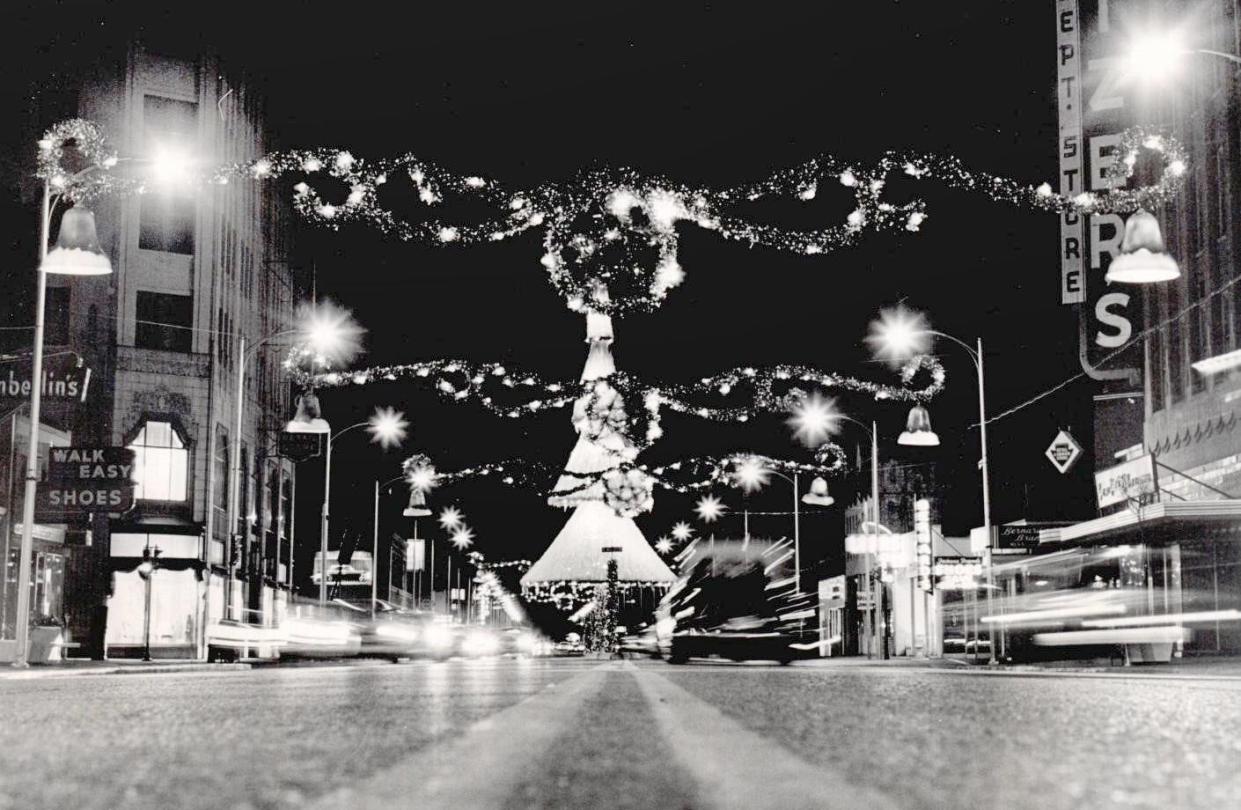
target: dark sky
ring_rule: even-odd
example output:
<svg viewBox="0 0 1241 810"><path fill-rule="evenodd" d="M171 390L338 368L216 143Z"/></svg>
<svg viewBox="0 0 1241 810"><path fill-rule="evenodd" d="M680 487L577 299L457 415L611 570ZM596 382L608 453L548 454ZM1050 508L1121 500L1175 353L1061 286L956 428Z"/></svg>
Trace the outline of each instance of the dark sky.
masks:
<svg viewBox="0 0 1241 810"><path fill-rule="evenodd" d="M969 166L1036 183L1055 179L1054 23L1052 2L978 2L497 4L218 3L196 12L179 3L155 14L150 3L14 4L8 61L25 62L6 82L6 95L92 49L95 38L178 30L253 68L267 88L274 131L284 146L339 145L362 157L410 151L453 170L485 174L517 187L570 176L583 166L624 165L714 187L755 179L824 151L864 160L887 148L956 154ZM868 359L860 341L879 307L902 300L929 313L935 328L987 345L989 405L996 413L1077 372L1075 314L1058 303L1057 218L929 184L917 187L931 214L919 235L870 234L856 247L811 258L726 242L706 231L682 227L680 258L688 277L658 312L620 320L614 350L620 367L652 380L687 381L735 366L804 363L890 382L895 377ZM545 281L538 235L472 248L408 246L366 230L332 234L306 229L299 236L299 263L315 266L319 290L350 306L369 331L364 365L451 356L508 363L575 380L584 359L583 325ZM428 452L444 469L515 456L562 463L576 438L564 411L529 420L500 420L474 407L443 404L430 393L391 384L323 396L328 418L340 426L364 417L375 404L395 404L415 421L409 449ZM1063 479L1041 455L1059 427L1068 427L1090 447L1090 386L1080 383L990 428L995 521L1090 516L1089 466ZM965 353L944 344L950 387L930 408L943 446L916 454L895 445L906 408L847 399L852 416L881 420L883 458L937 462L948 487L943 520L953 535L980 524L975 382ZM485 481L437 492L433 502L460 504L490 558L537 556L565 519L538 495ZM747 426L718 426L670 416L650 459L747 449L808 461L777 415ZM369 529L369 480L394 476L404 455L341 442L334 515ZM691 515L692 500L659 493L654 513L639 521L651 538ZM838 516L806 518L802 532L809 557L828 555ZM805 214L837 223L850 206L824 193ZM788 485L780 483L748 501L754 509L784 509ZM769 518L752 526L761 533L786 534L787 519Z"/></svg>

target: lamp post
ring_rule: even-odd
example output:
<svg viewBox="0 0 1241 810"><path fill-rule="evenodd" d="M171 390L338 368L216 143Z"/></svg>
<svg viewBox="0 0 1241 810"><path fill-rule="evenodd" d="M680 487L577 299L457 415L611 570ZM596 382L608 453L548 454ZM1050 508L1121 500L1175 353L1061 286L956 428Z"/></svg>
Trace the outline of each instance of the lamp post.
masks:
<svg viewBox="0 0 1241 810"><path fill-rule="evenodd" d="M734 478L740 487L748 492L754 491L766 484L768 476L773 474L789 483L793 492L794 564L795 593L801 594L800 537L800 519L799 505L801 500L798 473L794 472L791 477L767 466L756 456L746 456L737 462Z"/></svg>
<svg viewBox="0 0 1241 810"><path fill-rule="evenodd" d="M155 569L159 567L158 558L162 551L158 546L154 547L147 545L143 551L142 561L138 566L137 570L144 583L144 653L142 661L151 662L150 647L150 629L152 578Z"/></svg>
<svg viewBox="0 0 1241 810"><path fill-rule="evenodd" d="M373 523L371 604L371 619L375 617L377 598L378 550L379 526L379 510L380 490L385 489L402 480L406 480L407 476L403 473L381 484L376 478L374 490ZM390 564L389 577L389 592L391 581L391 566Z"/></svg>
<svg viewBox="0 0 1241 810"><path fill-rule="evenodd" d="M927 350L932 337L943 338L963 348L975 366L978 397L980 440L980 463L983 510L983 528L987 541L983 562L986 573L989 610L993 597L994 577L991 557L994 540L992 534L985 387L985 362L981 338L977 338L973 347L959 338L930 328L923 315L899 309L882 314L881 320L872 324L872 333L868 340L878 347L880 353L894 359L920 354ZM989 664L996 664L995 649L995 632L993 623L989 630ZM910 420L911 432L914 424L914 415L911 411Z"/></svg>
<svg viewBox="0 0 1241 810"><path fill-rule="evenodd" d="M313 394L304 394L299 401L298 416L287 426L287 431L320 432L327 434L324 475L324 493L321 510L320 566L319 603L325 605L327 601L327 574L328 542L330 522L330 493L332 448L335 441L351 431L364 426L371 434L373 443L379 443L384 449L399 445L405 436L408 425L401 413L388 408L377 408L370 418L350 425L332 435L324 420L310 416L318 411L316 398L313 409L304 406L309 399L313 399Z"/></svg>
<svg viewBox="0 0 1241 810"><path fill-rule="evenodd" d="M49 252L48 245L52 207L61 195L53 201L50 180L44 180L40 218L39 253L40 263L36 273L36 309L33 342L27 459L23 494L22 531L19 555L18 588L15 621L16 652L13 666L26 667L28 659L31 571L36 491L39 471L38 442L41 408L47 274L78 275L106 275L112 272L111 263L98 244L93 213L83 208L75 207L66 212L62 220L56 248ZM72 178L64 183L71 186Z"/></svg>

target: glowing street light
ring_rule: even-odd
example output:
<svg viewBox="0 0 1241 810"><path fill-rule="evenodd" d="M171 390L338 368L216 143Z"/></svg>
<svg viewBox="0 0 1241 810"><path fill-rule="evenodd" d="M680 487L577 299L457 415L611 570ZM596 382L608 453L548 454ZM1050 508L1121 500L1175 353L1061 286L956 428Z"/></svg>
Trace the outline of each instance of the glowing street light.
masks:
<svg viewBox="0 0 1241 810"><path fill-rule="evenodd" d="M693 534L693 529L686 521L680 521L674 525L671 531L671 535L677 540L681 542L689 540Z"/></svg>
<svg viewBox="0 0 1241 810"><path fill-rule="evenodd" d="M666 555L672 551L673 545L672 540L666 536L661 536L653 546L658 553Z"/></svg>
<svg viewBox="0 0 1241 810"><path fill-rule="evenodd" d="M808 447L817 447L822 445L830 435L836 433L839 428L840 415L834 399L822 397L817 391L809 396L802 398L793 409L792 416L786 421L794 430L794 436Z"/></svg>
<svg viewBox="0 0 1241 810"><path fill-rule="evenodd" d="M473 545L475 535L472 529L466 526L460 526L452 535L450 539L454 546L459 550L463 550Z"/></svg>
<svg viewBox="0 0 1241 810"><path fill-rule="evenodd" d="M1125 75L1153 83L1161 83L1177 76L1184 64L1186 56L1201 54L1219 57L1240 65L1241 58L1233 54L1209 49L1187 47L1184 29L1174 26L1167 26L1162 28L1139 31L1129 39L1123 63Z"/></svg>
<svg viewBox="0 0 1241 810"><path fill-rule="evenodd" d="M464 517L461 511L456 506L445 506L440 512L438 519L440 526L447 531L455 531L463 525Z"/></svg>
<svg viewBox="0 0 1241 810"><path fill-rule="evenodd" d="M311 354L316 364L325 367L347 364L361 349L361 340L364 330L354 319L351 312L327 299L317 303L302 304L297 315L303 351Z"/></svg>
<svg viewBox="0 0 1241 810"><path fill-rule="evenodd" d="M719 519L728 508L721 499L713 495L705 495L697 503L695 510L700 520L706 523L712 523Z"/></svg>
<svg viewBox="0 0 1241 810"><path fill-rule="evenodd" d="M769 483L770 471L764 467L762 460L755 456L745 456L736 460L733 476L736 483L747 492L754 492Z"/></svg>
<svg viewBox="0 0 1241 810"><path fill-rule="evenodd" d="M870 323L870 331L866 339L875 357L895 366L914 356L926 353L930 348L932 336L936 333L931 330L924 314L899 306L880 311L880 317Z"/></svg>
<svg viewBox="0 0 1241 810"><path fill-rule="evenodd" d="M380 444L383 449L399 446L406 437L409 423L404 417L404 413L389 407L377 408L367 423L367 432L371 434L371 442ZM420 489L426 489L433 485L434 479L434 468L423 468L429 471L429 481L423 472L423 480L427 482Z"/></svg>

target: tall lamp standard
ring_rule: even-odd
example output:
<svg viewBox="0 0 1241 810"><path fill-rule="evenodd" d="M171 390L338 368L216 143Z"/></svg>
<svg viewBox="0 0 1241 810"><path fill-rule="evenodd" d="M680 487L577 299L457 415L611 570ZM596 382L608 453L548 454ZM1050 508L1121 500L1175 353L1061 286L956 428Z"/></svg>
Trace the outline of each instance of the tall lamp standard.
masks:
<svg viewBox="0 0 1241 810"><path fill-rule="evenodd" d="M984 562L987 579L987 597L989 604L993 598L994 578L991 556L993 541L991 523L984 356L981 338L977 338L974 347L954 336L932 329L923 315L900 307L881 313L880 320L873 322L867 339L880 357L897 361L922 353L929 349L931 338L940 337L953 342L965 350L975 367L977 375L980 439L980 463L983 509L983 528L987 541ZM989 663L996 665L994 629L993 623L989 631Z"/></svg>
<svg viewBox="0 0 1241 810"><path fill-rule="evenodd" d="M840 422L848 422L868 432L871 442L870 482L871 486L871 525L876 537L882 532L882 527L879 495L879 462L877 422L873 421L868 425L837 410L834 402L814 395L804 400L795 408L789 421L797 436L809 445L817 445L838 431ZM929 416L922 405L914 405L910 412L906 429L898 439L898 444L909 446L935 446L939 444L938 436L931 430ZM803 498L803 502L828 507L835 501L828 493L827 481L817 477L812 483L811 491ZM868 640L867 657L873 656L873 634L879 626L875 615L878 606L872 596L865 613L863 631ZM872 586L872 552L869 546L865 554L865 576L869 593ZM887 648L885 643L884 654L886 658Z"/></svg>
<svg viewBox="0 0 1241 810"><path fill-rule="evenodd" d="M39 266L36 272L36 307L32 354L32 380L29 411L30 426L23 494L22 531L19 555L18 589L15 619L16 650L13 667L26 667L28 659L31 574L30 569L33 553L34 512L38 475L38 433L41 416L41 406L47 274L90 277L112 274L111 262L99 246L94 214L82 205L76 205L64 212L55 248L49 251L51 217L55 206L65 199L75 200L74 190L79 180L100 169L111 169L121 161L154 166L156 178L167 180L183 175L186 167L183 157L170 153L162 153L157 159L108 157L99 165L92 165L72 175L57 174L44 178L41 200L39 244ZM45 137L38 144L44 154L56 148L53 141Z"/></svg>
<svg viewBox="0 0 1241 810"><path fill-rule="evenodd" d="M377 590L379 519L380 490L385 490L397 482L404 481L410 483L412 492L420 493L433 486L434 469L419 467L406 471L382 484L376 479L374 491L371 602L371 617L374 618L377 601ZM406 424L400 418L403 414L397 413L397 419L402 424ZM388 576L390 599L391 569ZM411 511L408 506L403 512L407 514ZM422 509L426 515L431 514L429 510Z"/></svg>
<svg viewBox="0 0 1241 810"><path fill-rule="evenodd" d="M795 470L791 477L765 465L760 457L750 455L738 459L733 478L741 488L747 492L753 492L765 485L768 481L768 476L773 474L789 483L792 487L793 499L793 506L795 593L801 594L800 535L800 516L799 505L801 501L801 494L799 484L799 475Z"/></svg>
<svg viewBox="0 0 1241 810"><path fill-rule="evenodd" d="M302 417L310 415L299 408L299 415L285 429L291 432L321 432L327 434L324 477L324 493L321 511L320 565L319 602L325 605L327 601L327 574L328 542L330 519L330 491L332 446L337 439L358 428L366 428L371 435L371 443L378 443L385 449L399 445L406 435L408 424L402 413L389 408L379 408L366 420L352 424L334 434L320 428L319 423L326 427L326 421L317 418L308 422Z"/></svg>
<svg viewBox="0 0 1241 810"><path fill-rule="evenodd" d="M261 347L282 337L297 336L300 344L309 349L318 360L326 361L329 357L341 359L353 354L361 330L348 314L326 305L322 307L311 307L305 310L306 322L297 327L278 331L247 345L247 335L240 335L235 393L234 422L230 451L231 463L229 489L229 542L226 549L225 618L232 618L233 596L232 592L235 536L239 529L240 490L242 474L241 465L241 440L246 389L246 366ZM325 432L328 424L320 419L313 424L295 417L293 423L299 425L299 432ZM309 402L299 397L299 415ZM317 415L317 399L313 406Z"/></svg>

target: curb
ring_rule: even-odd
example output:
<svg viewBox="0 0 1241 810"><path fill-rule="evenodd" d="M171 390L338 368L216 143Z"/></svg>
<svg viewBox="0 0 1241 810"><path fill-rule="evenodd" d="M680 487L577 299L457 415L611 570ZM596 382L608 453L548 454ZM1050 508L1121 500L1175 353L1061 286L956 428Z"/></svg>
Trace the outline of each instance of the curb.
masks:
<svg viewBox="0 0 1241 810"><path fill-rule="evenodd" d="M162 674L171 674L187 672L212 672L249 670L253 668L249 663L192 663L190 664L156 665L127 665L104 667L31 668L23 670L0 671L0 680L10 679L21 680L109 675Z"/></svg>

